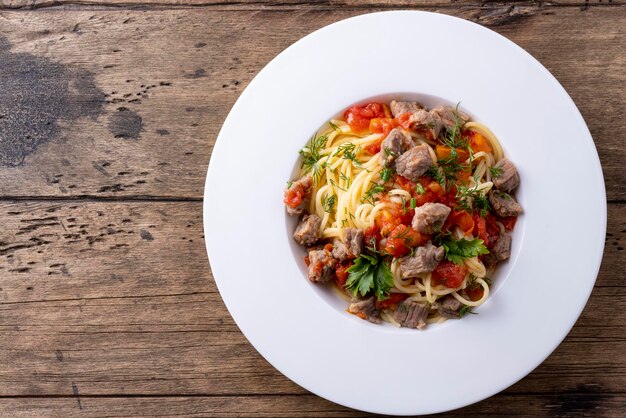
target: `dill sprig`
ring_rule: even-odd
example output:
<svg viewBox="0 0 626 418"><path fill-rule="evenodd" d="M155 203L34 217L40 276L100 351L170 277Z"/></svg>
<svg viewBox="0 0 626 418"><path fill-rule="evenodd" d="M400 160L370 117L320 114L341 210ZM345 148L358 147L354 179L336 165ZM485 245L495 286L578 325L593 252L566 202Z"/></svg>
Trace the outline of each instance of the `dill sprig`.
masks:
<svg viewBox="0 0 626 418"><path fill-rule="evenodd" d="M299 151L299 152L303 159L301 167L304 171L305 174L311 172L312 172L314 181L318 181L323 169L325 168L324 165L319 163L321 157L321 151L325 146L328 139L326 135L322 135L318 136L316 132L311 138L307 146Z"/></svg>
<svg viewBox="0 0 626 418"><path fill-rule="evenodd" d="M478 211L481 217L485 217L491 208L488 200L483 191L478 189L478 185L477 184L471 188L463 185L457 185L457 192L455 197L459 206L460 207L470 213L474 211Z"/></svg>
<svg viewBox="0 0 626 418"><path fill-rule="evenodd" d="M359 167L363 164L357 159L357 155L361 152L361 148L356 146L353 143L349 142L338 146L336 151L336 155L341 157L347 160L351 160L356 167Z"/></svg>
<svg viewBox="0 0 626 418"><path fill-rule="evenodd" d="M503 173L503 169L499 167L490 167L489 169L490 173L493 178L496 178L500 177Z"/></svg>
<svg viewBox="0 0 626 418"><path fill-rule="evenodd" d="M334 213L334 207L336 203L337 196L334 194L329 197L324 193L321 200L324 211L328 213Z"/></svg>
<svg viewBox="0 0 626 418"><path fill-rule="evenodd" d="M338 131L341 129L331 121L329 119L328 124L334 131Z"/></svg>
<svg viewBox="0 0 626 418"><path fill-rule="evenodd" d="M477 314L477 313L472 311L473 308L472 307L467 305L463 305L460 310L459 313L459 314L461 318L467 315L468 314Z"/></svg>
<svg viewBox="0 0 626 418"><path fill-rule="evenodd" d="M374 195L384 192L384 186L377 183L371 182L371 184L369 188L366 192L361 200L361 203L370 202L373 206L375 203Z"/></svg>

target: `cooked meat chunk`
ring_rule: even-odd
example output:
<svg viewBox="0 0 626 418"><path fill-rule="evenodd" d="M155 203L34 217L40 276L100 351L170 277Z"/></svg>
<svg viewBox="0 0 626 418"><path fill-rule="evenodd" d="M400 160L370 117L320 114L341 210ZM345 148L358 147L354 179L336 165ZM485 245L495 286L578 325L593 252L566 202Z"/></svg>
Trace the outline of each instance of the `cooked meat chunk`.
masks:
<svg viewBox="0 0 626 418"><path fill-rule="evenodd" d="M336 238L333 242L332 256L340 261L345 261L346 259L358 257L362 252L364 244L364 231L356 228L344 228L344 241Z"/></svg>
<svg viewBox="0 0 626 418"><path fill-rule="evenodd" d="M439 302L438 313L442 316L448 318L460 318L460 310L463 304L451 295L447 295Z"/></svg>
<svg viewBox="0 0 626 418"><path fill-rule="evenodd" d="M511 161L506 158L503 158L494 165L494 168L502 170L498 176L493 178L493 182L496 187L500 190L507 192L512 192L519 184L520 179L517 170L515 166Z"/></svg>
<svg viewBox="0 0 626 418"><path fill-rule="evenodd" d="M423 108L421 105L416 102L400 101L395 101L395 100L390 103L390 109L392 114L394 118L399 116L405 113L412 113L419 110Z"/></svg>
<svg viewBox="0 0 626 418"><path fill-rule="evenodd" d="M431 113L437 114L440 118L443 127L451 132L453 130L458 120L459 125L462 126L471 118L467 115L462 112L458 111L452 107L446 106L444 107L438 107L431 110Z"/></svg>
<svg viewBox="0 0 626 418"><path fill-rule="evenodd" d="M409 122L413 125L414 129L419 131L428 132L433 140L437 138L441 130L442 124L442 120L438 113L431 111L430 112L423 109L414 112L409 119Z"/></svg>
<svg viewBox="0 0 626 418"><path fill-rule="evenodd" d="M348 247L348 251L351 256L358 257L361 253L363 249L364 243L364 231L356 228L344 228L344 239Z"/></svg>
<svg viewBox="0 0 626 418"><path fill-rule="evenodd" d="M504 217L513 216L517 216L522 213L522 208L512 195L507 193L495 190L491 190L488 194L488 198L492 208L499 216Z"/></svg>
<svg viewBox="0 0 626 418"><path fill-rule="evenodd" d="M424 246L418 247L414 254L400 259L399 263L400 270L403 278L407 278L416 277L420 274L430 272L434 270L442 259L445 253L443 246L437 247L429 242Z"/></svg>
<svg viewBox="0 0 626 418"><path fill-rule="evenodd" d="M369 321L373 323L381 323L380 314L378 310L375 306L374 300L374 296L354 302L349 305L348 310L349 312Z"/></svg>
<svg viewBox="0 0 626 418"><path fill-rule="evenodd" d="M429 309L427 305L416 302L409 299L406 299L397 305L397 309L394 315L394 319L400 323L403 327L422 329L426 324L425 319L428 317Z"/></svg>
<svg viewBox="0 0 626 418"><path fill-rule="evenodd" d="M497 239L493 248L491 252L495 257L497 261L501 261L505 260L509 258L511 254L511 247L512 239L509 234L503 233Z"/></svg>
<svg viewBox="0 0 626 418"><path fill-rule="evenodd" d="M440 230L451 211L451 208L441 203L428 203L416 208L412 224L413 229L424 234L432 234Z"/></svg>
<svg viewBox="0 0 626 418"><path fill-rule="evenodd" d="M491 269L495 267L498 261L496 256L491 252L483 256L482 261L482 262L486 269Z"/></svg>
<svg viewBox="0 0 626 418"><path fill-rule="evenodd" d="M340 261L344 261L348 259L349 258L348 249L346 245L341 239L337 238L336 237L333 241L333 245L332 254L333 257Z"/></svg>
<svg viewBox="0 0 626 418"><path fill-rule="evenodd" d="M433 163L430 153L430 148L427 144L423 144L412 148L397 158L396 165L396 170L398 174L412 181L417 181L419 177L426 173Z"/></svg>
<svg viewBox="0 0 626 418"><path fill-rule="evenodd" d="M379 153L379 159L382 166L390 166L396 158L411 148L414 144L409 134L401 129L397 128L392 130L382 142L381 145L381 149Z"/></svg>
<svg viewBox="0 0 626 418"><path fill-rule="evenodd" d="M326 282L332 278L335 268L336 261L332 256L330 252L325 249L313 250L309 251L309 259L310 263L308 267L308 277L311 282Z"/></svg>
<svg viewBox="0 0 626 418"><path fill-rule="evenodd" d="M305 211L309 204L311 192L312 180L311 176L307 175L298 180L292 182L285 192L285 206L289 215L301 215ZM290 204L297 204L293 208Z"/></svg>
<svg viewBox="0 0 626 418"><path fill-rule="evenodd" d="M311 246L319 239L320 235L321 218L314 214L310 215L304 215L296 228L293 236L294 236L295 241L304 246Z"/></svg>

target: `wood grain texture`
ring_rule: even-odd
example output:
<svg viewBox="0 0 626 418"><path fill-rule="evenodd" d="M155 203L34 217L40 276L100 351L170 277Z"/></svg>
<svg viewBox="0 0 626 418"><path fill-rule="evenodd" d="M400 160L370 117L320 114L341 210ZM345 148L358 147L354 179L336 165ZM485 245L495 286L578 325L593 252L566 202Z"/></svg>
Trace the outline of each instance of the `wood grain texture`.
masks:
<svg viewBox="0 0 626 418"><path fill-rule="evenodd" d="M374 416L342 407L312 395L292 396L278 396L218 397L125 397L97 398L80 396L73 398L34 398L2 400L5 409L12 417L33 417L48 416L52 410L64 417L126 417L131 410L134 417L177 416L204 417L208 416L221 418L232 417L351 417ZM582 394L576 392L561 395L531 396L502 395L503 403L497 406L487 400L464 409L464 416L543 416L547 412L553 416L573 416L622 417L619 412L626 401L626 395L607 395L601 394L585 395L585 404L578 402ZM431 417L459 417L459 411L440 414Z"/></svg>
<svg viewBox="0 0 626 418"><path fill-rule="evenodd" d="M64 97L61 108L46 119L28 125L28 134L23 133L23 124L16 125L0 148L0 178L3 196L98 197L146 196L201 199L207 163L220 126L232 104L254 75L283 48L310 32L332 22L368 11L363 9L314 10L215 11L201 8L181 10L156 10L149 13L124 10L61 10L2 13L0 37L5 44L0 63L6 85L19 86L29 94L15 96L9 109L22 108L25 99L36 116L43 112L37 106L52 88ZM511 19L488 14L484 9L470 7L442 9L443 12L484 22L495 18L496 30L524 47L550 69L572 96L588 123L602 161L609 200L626 200L626 189L620 172L626 151L622 145L626 123L619 110L626 100L623 45L626 9L621 7L596 7L583 11L576 7L555 7ZM47 75L41 89L24 73L25 63ZM85 103L92 109L85 115ZM595 94L601 90L611 94Z"/></svg>
<svg viewBox="0 0 626 418"><path fill-rule="evenodd" d="M576 325L552 355L526 378L494 397L444 416L621 416L626 407L626 311L625 245L626 237L626 189L623 169L626 129L622 109L625 100L625 1L487 2L476 0L427 0L417 3L406 0L329 1L77 0L0 0L0 221L0 416L326 416L364 416L308 393L275 370L247 342L221 302L206 257L201 215L204 175L219 128L234 101L258 71L280 51L309 32L338 20L367 12L408 7L451 14L484 24L524 47L554 74L573 98L587 122L599 152L606 180L609 214L605 254L594 292Z"/></svg>
<svg viewBox="0 0 626 418"><path fill-rule="evenodd" d="M0 236L0 267L0 306L0 397L21 396L72 396L75 390L86 396L190 395L203 396L303 395L307 392L291 382L270 366L247 342L224 307L209 271L204 248L200 202L95 202L78 205L74 202L18 202L0 204L0 219L5 220ZM626 284L624 277L611 271L625 269L623 242L626 238L626 221L620 216L626 205L611 205L605 257L597 285L582 316L567 338L539 368L505 392L505 397L532 395L527 399L550 398L563 391L571 397L578 393L596 399L612 399L622 393L626 383L624 324L626 312L615 308L626 304ZM503 402L503 398L495 397L493 402Z"/></svg>

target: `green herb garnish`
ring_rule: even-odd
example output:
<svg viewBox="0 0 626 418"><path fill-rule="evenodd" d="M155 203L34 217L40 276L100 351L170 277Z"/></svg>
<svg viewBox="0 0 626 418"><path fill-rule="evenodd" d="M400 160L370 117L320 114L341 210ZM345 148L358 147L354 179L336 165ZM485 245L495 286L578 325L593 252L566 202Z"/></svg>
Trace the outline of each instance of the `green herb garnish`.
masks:
<svg viewBox="0 0 626 418"><path fill-rule="evenodd" d="M321 201L322 201L322 206L326 213L333 213L334 211L334 207L336 202L337 196L333 194L329 197L328 198L326 194L323 194Z"/></svg>
<svg viewBox="0 0 626 418"><path fill-rule="evenodd" d="M440 238L440 244L444 247L446 259L458 265L462 265L465 258L470 258L489 253L489 251L485 246L482 240L477 238L470 240L464 239L454 240L450 235Z"/></svg>
<svg viewBox="0 0 626 418"><path fill-rule="evenodd" d="M467 305L463 305L459 311L460 317L463 317L468 314L477 314L477 313L472 311L473 308L472 307Z"/></svg>
<svg viewBox="0 0 626 418"><path fill-rule="evenodd" d="M503 169L499 167L490 167L489 169L490 173L493 178L496 178L500 177L503 173Z"/></svg>
<svg viewBox="0 0 626 418"><path fill-rule="evenodd" d="M312 171L314 180L317 181L321 175L321 172L325 166L319 164L321 157L321 151L325 146L328 138L324 135L318 136L316 132L311 138L307 146L299 151L299 152L303 159L301 166L305 174Z"/></svg>
<svg viewBox="0 0 626 418"><path fill-rule="evenodd" d="M377 256L373 255L361 254L347 271L349 275L345 285L352 293L355 298L359 294L363 297L370 292L373 291L379 301L388 298L389 291L393 285L393 276L387 263Z"/></svg>

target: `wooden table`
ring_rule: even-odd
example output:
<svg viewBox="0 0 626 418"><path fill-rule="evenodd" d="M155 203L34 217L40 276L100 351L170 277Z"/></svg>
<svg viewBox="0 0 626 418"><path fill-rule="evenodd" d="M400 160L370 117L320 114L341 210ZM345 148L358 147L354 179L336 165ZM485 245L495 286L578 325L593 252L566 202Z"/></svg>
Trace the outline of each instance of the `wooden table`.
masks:
<svg viewBox="0 0 626 418"><path fill-rule="evenodd" d="M192 415L197 416L352 416L363 415L308 393L277 372L252 348L226 311L212 278L205 250L201 215L205 173L219 128L235 100L258 71L280 51L303 36L331 22L372 11L411 7L459 16L484 24L514 41L538 58L562 83L584 115L598 148L606 181L609 219L604 259L595 290L577 324L556 351L530 375L502 393L452 414L598 415L617 416L626 411L626 291L624 247L626 239L625 117L626 91L625 0L493 3L474 0L428 0L418 3L400 0L339 1L115 0L0 0L0 416Z"/></svg>

